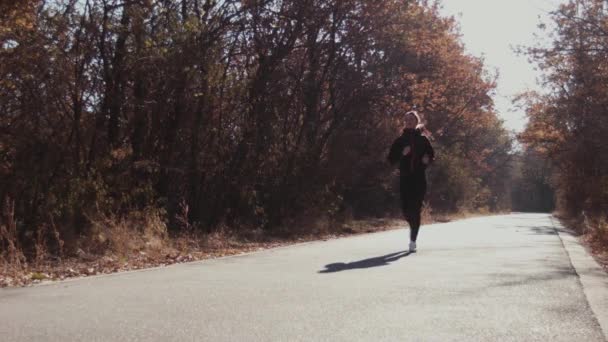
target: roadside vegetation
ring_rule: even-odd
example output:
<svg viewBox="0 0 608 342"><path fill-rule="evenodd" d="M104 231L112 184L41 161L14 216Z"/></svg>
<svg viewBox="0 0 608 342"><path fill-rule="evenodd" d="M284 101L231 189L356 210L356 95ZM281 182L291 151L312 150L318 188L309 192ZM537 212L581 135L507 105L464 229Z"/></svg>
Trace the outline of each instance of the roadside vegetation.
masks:
<svg viewBox="0 0 608 342"><path fill-rule="evenodd" d="M424 115L438 158L430 170L425 220L469 213L488 213L510 211L516 161L529 170L526 158L513 153L513 139L496 115L491 98L497 77L485 69L482 59L465 54L455 19L440 17L437 3L428 1L300 0L227 1L199 0L162 1L152 0L28 0L0 3L0 270L2 285L172 263L315 238L387 229L400 217L396 171L385 162L388 146L401 133L403 113L414 108ZM522 139L533 144L536 120L531 108L532 124ZM574 140L571 149L588 140Z"/></svg>
<svg viewBox="0 0 608 342"><path fill-rule="evenodd" d="M551 34L553 42L529 48L527 52L544 73L543 93L524 94L521 99L525 107L530 121L526 129L519 137L530 152L540 156L547 168L547 182L555 191L557 211L567 225L582 234L600 260L607 264L608 256L608 58L608 9L604 1L594 0L565 1L552 15L552 22L541 25Z"/></svg>

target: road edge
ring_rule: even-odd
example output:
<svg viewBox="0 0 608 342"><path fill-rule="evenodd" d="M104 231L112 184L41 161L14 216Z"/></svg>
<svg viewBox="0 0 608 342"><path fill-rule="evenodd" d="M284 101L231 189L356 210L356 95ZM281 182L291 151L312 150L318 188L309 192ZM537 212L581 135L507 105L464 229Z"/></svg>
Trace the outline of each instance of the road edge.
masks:
<svg viewBox="0 0 608 342"><path fill-rule="evenodd" d="M341 239L362 238L369 235L387 233L404 228L403 225L393 225L390 229L340 236L328 237L302 241L295 241L280 245L267 248L261 248L256 250L246 251L228 255L205 258L201 259L147 267L135 269L124 270L116 272L105 273L67 278L54 280L46 280L38 283L34 283L23 286L18 286L0 287L0 291L41 287L42 286L49 286L67 284L71 282L91 280L98 278L103 278L108 277L119 276L127 274L145 272L187 265L197 264L218 261L225 259L244 257L264 253L274 252L273 251L312 244L329 242ZM424 225L427 226L436 225L445 223L433 223Z"/></svg>
<svg viewBox="0 0 608 342"><path fill-rule="evenodd" d="M586 250L573 233L562 225L557 218L551 216L550 218L557 233L581 282L586 299L600 326L605 339L608 340L608 275L599 264Z"/></svg>

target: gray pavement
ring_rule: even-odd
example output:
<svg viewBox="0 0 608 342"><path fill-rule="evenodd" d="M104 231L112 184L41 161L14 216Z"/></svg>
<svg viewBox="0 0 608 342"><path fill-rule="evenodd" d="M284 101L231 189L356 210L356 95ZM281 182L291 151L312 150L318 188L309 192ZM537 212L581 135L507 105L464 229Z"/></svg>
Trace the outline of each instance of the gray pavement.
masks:
<svg viewBox="0 0 608 342"><path fill-rule="evenodd" d="M405 253L409 231L405 229L333 240L303 244L239 256L178 265L162 268L68 281L26 288L0 290L0 341L11 341L549 341L606 341L599 322L606 322L602 310L608 291L606 275L587 265L591 261L573 238L563 243L550 216L541 214L514 214L463 220L451 223L423 226L420 233L417 254ZM568 246L574 246L577 257L587 270L579 276L571 261ZM594 276L590 292L585 288L586 271ZM600 302L591 307L587 298Z"/></svg>

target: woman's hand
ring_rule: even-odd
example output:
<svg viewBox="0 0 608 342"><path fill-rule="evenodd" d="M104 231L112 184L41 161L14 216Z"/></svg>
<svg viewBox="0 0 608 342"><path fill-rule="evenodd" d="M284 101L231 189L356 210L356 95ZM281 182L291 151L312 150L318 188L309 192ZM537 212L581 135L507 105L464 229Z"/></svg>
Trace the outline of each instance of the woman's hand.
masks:
<svg viewBox="0 0 608 342"><path fill-rule="evenodd" d="M422 162L424 165L428 165L430 162L430 160L429 155L425 154L422 158Z"/></svg>
<svg viewBox="0 0 608 342"><path fill-rule="evenodd" d="M406 146L403 151L402 155L405 156L406 156L411 152L411 148L410 146Z"/></svg>

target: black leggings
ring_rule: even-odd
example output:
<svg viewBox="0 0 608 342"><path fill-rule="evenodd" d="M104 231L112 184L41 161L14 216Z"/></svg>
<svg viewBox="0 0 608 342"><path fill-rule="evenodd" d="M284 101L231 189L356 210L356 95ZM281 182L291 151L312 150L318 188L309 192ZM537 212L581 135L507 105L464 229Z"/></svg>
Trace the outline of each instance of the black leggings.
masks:
<svg viewBox="0 0 608 342"><path fill-rule="evenodd" d="M415 242L417 238L421 222L421 213L422 205L426 192L426 179L415 179L401 178L400 190L402 209L403 214L410 227L410 239Z"/></svg>

